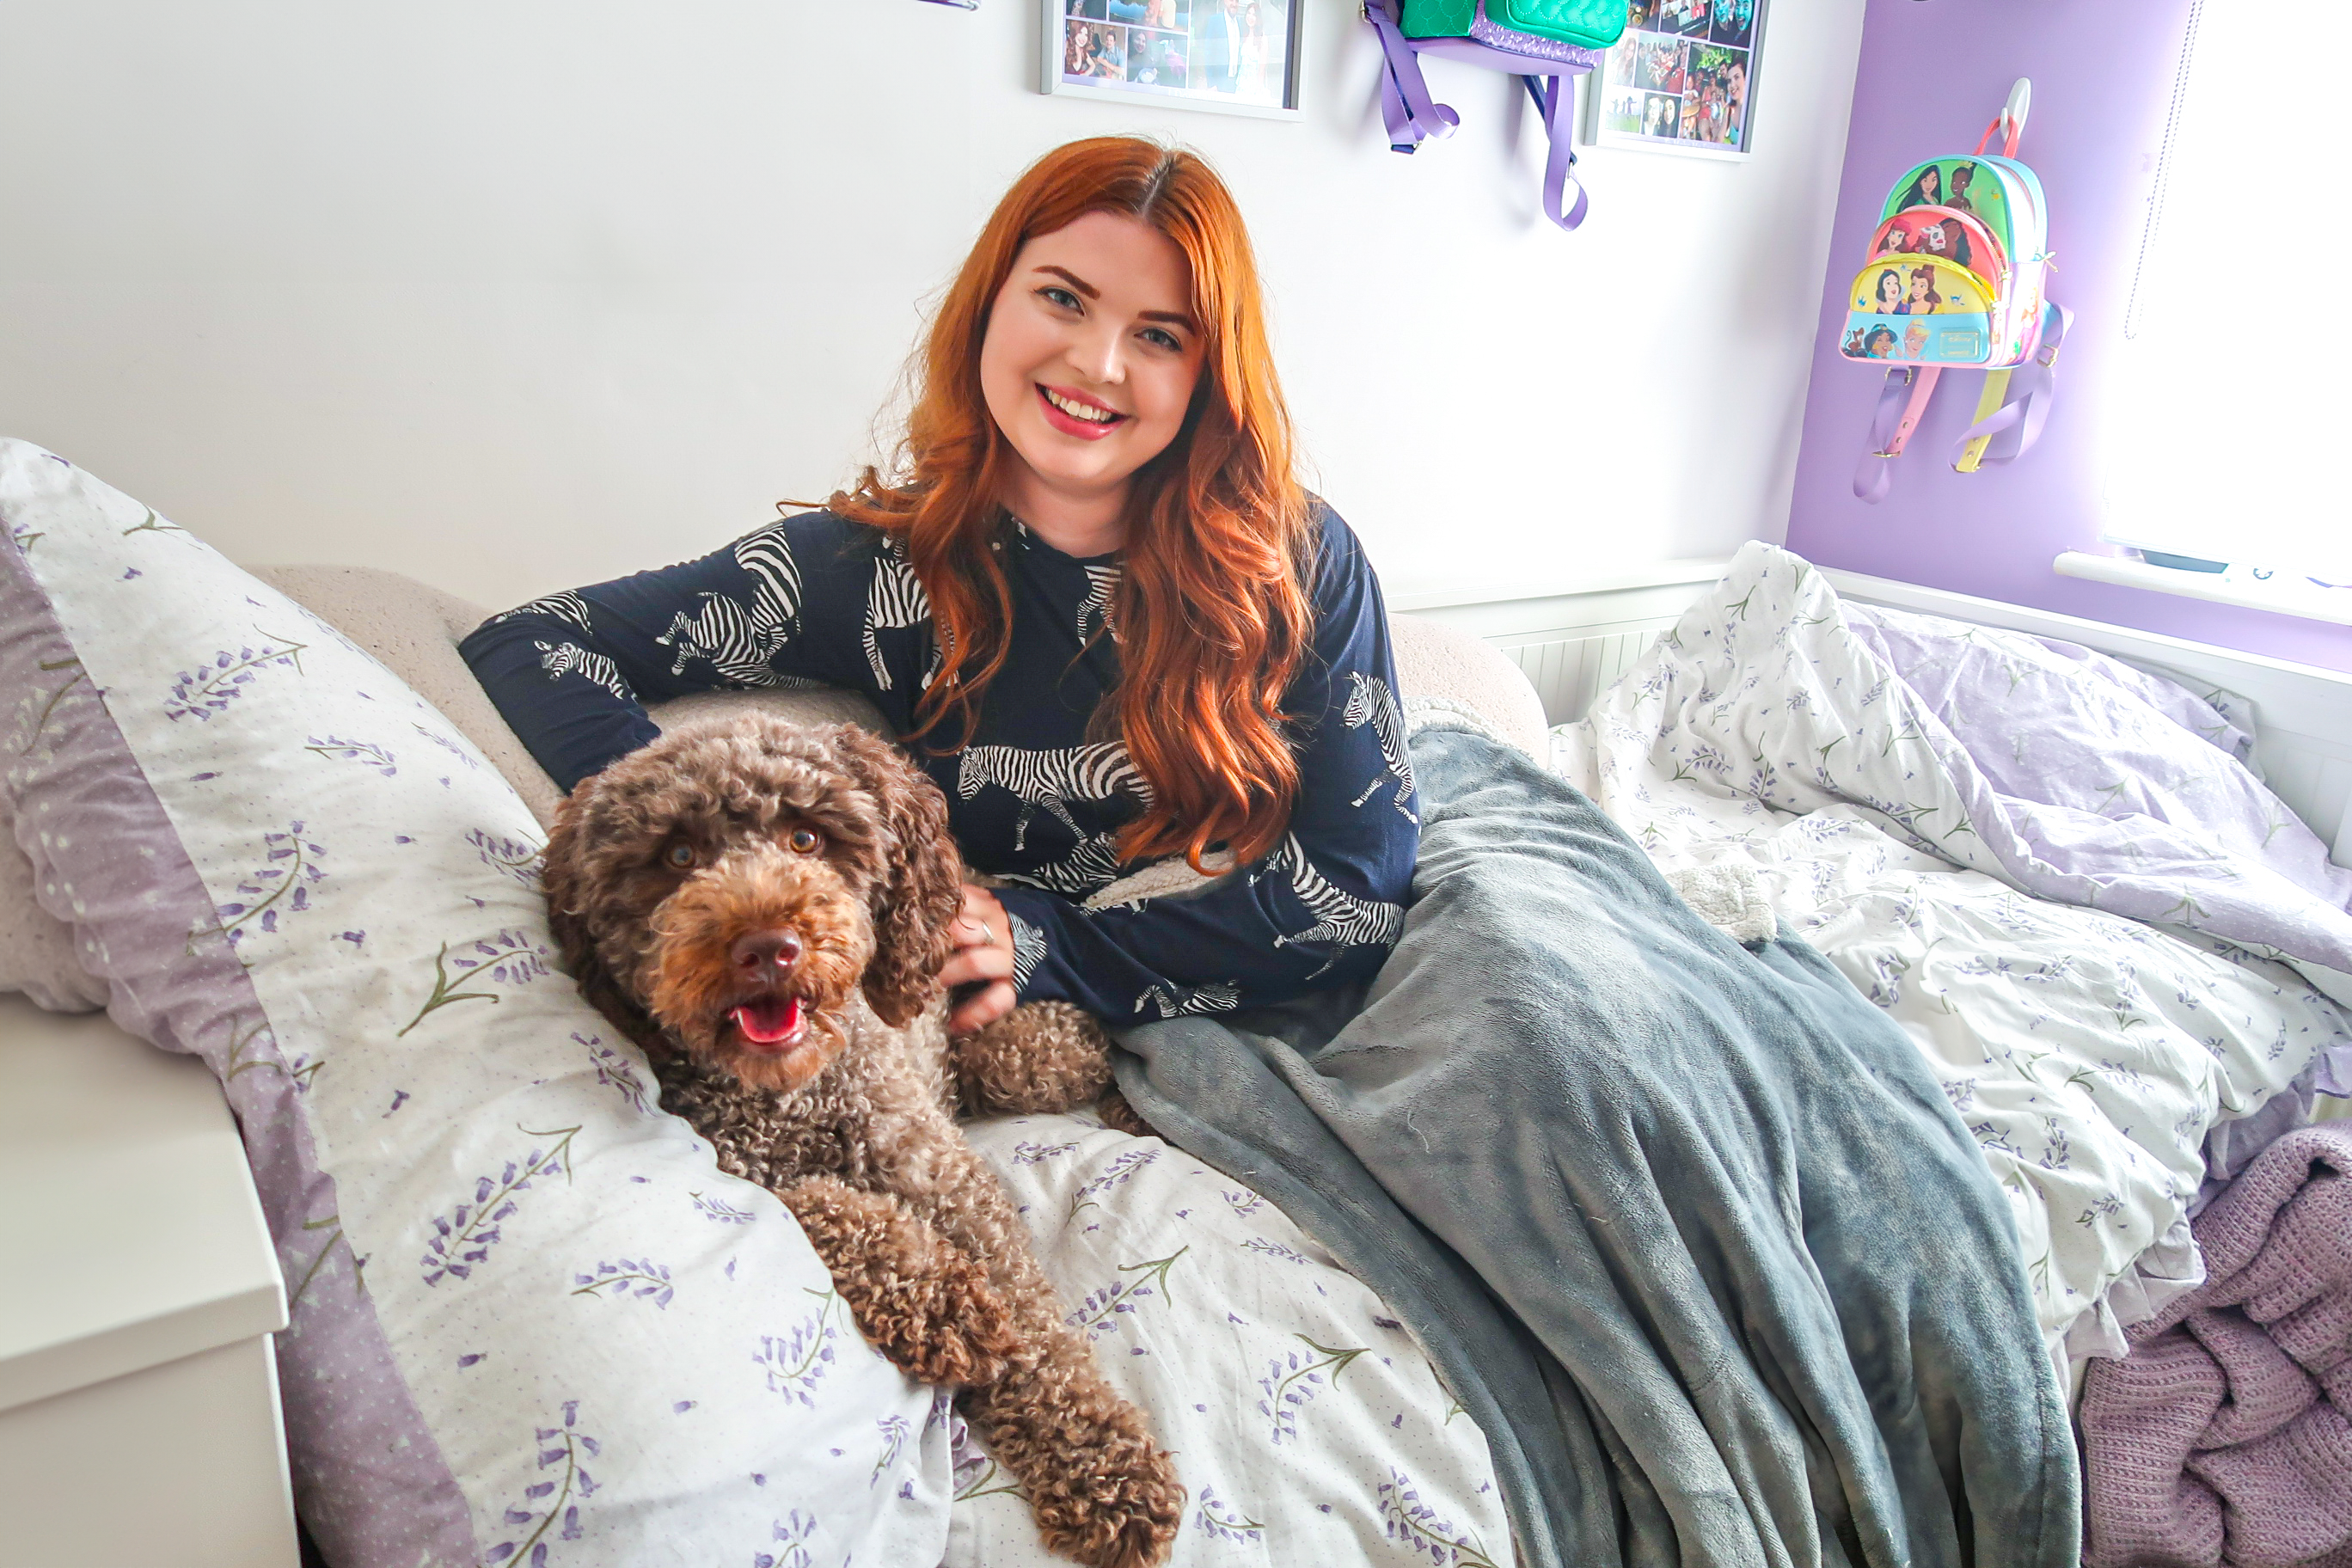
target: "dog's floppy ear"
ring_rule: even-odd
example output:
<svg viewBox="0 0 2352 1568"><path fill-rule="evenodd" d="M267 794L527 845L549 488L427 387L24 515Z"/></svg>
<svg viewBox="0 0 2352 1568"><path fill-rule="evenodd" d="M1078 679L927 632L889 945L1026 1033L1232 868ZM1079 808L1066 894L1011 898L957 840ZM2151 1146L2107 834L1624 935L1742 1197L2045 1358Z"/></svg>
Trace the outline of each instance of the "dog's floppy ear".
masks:
<svg viewBox="0 0 2352 1568"><path fill-rule="evenodd" d="M937 991L937 973L950 952L950 931L961 908L962 866L948 828L945 796L895 746L856 725L843 725L835 731L832 746L845 766L875 798L890 842L884 847L884 871L872 894L877 951L863 981L866 997L877 1016L895 1028L912 1021Z"/></svg>
<svg viewBox="0 0 2352 1568"><path fill-rule="evenodd" d="M629 1038L650 1052L662 1045L662 1030L622 988L598 955L593 933L585 913L595 892L583 861L581 798L577 793L561 802L542 857L542 885L547 897L551 931L558 941L563 970L573 978L580 994Z"/></svg>

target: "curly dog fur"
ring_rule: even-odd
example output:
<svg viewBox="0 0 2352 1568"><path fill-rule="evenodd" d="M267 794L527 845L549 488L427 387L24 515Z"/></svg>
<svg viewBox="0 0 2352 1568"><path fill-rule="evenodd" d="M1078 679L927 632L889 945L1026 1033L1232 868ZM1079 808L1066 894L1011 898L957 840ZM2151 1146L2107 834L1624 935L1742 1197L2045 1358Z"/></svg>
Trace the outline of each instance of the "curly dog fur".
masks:
<svg viewBox="0 0 2352 1568"><path fill-rule="evenodd" d="M852 725L801 728L762 715L677 729L583 783L562 805L546 848L546 889L566 965L586 997L649 1052L667 1107L701 1130L726 1170L774 1190L796 1215L866 1336L893 1363L925 1383L959 1385L958 1404L1024 1489L1051 1549L1102 1568L1139 1568L1163 1560L1180 1523L1184 1491L1142 1416L1105 1381L1029 1248L1026 1232L993 1174L955 1130L952 1112L1057 1111L1097 1100L1110 1085L1105 1039L1097 1022L1062 1003L1027 1005L964 1042L947 1040L937 977L961 904L962 868L947 829L945 799L892 745Z"/></svg>

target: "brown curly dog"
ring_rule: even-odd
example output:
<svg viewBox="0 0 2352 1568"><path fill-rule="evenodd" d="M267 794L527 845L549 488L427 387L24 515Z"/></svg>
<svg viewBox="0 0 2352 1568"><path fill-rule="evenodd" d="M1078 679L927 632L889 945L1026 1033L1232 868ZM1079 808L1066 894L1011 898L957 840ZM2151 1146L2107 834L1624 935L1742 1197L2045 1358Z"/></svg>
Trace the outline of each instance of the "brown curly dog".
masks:
<svg viewBox="0 0 2352 1568"><path fill-rule="evenodd" d="M1100 1026L1066 1004L1031 1004L962 1043L946 1038L937 975L961 902L961 871L939 790L888 743L853 725L802 728L757 716L679 728L582 783L562 807L546 847L545 888L566 965L585 996L649 1053L667 1107L710 1139L723 1169L770 1188L793 1211L867 1338L892 1362L924 1383L961 1385L957 1402L1024 1489L1048 1547L1088 1564L1138 1568L1163 1560L1180 1523L1184 1490L1139 1413L1108 1384L1030 1250L1027 1235L998 1181L954 1127L952 1111L1066 1110L1102 1096L1110 1078Z"/></svg>

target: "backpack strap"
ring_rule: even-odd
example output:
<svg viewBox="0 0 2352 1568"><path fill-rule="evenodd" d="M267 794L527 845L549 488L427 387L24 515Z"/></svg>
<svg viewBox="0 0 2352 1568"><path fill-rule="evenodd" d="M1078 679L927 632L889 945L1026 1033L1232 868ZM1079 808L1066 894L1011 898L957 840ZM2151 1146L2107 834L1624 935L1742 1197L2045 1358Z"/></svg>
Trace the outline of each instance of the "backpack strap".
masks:
<svg viewBox="0 0 2352 1568"><path fill-rule="evenodd" d="M1524 75L1520 79L1539 110L1549 141L1542 207L1548 218L1563 230L1573 231L1584 221L1589 206L1589 195L1572 174L1577 159L1572 146L1573 73L1565 73L1545 77ZM1563 199L1570 187L1574 190L1574 204L1563 211Z"/></svg>
<svg viewBox="0 0 2352 1568"><path fill-rule="evenodd" d="M2039 345L2032 360L2045 372L2032 393L2017 402L2009 403L1970 426L1961 436L1955 448L1955 467L1968 458L1971 445L1981 441L1978 463L2011 462L2033 447L2047 421L2057 382L2056 363L2065 337L2074 321L2073 311L2045 300ZM1990 450L1993 438L2013 429L2017 437L1999 451Z"/></svg>
<svg viewBox="0 0 2352 1568"><path fill-rule="evenodd" d="M1394 8L1402 0L1363 0L1362 15L1379 35L1384 57L1381 90L1383 121L1394 153L1412 153L1422 141L1448 137L1460 122L1455 110L1433 100L1422 72L1417 55L1402 33Z"/></svg>
<svg viewBox="0 0 2352 1568"><path fill-rule="evenodd" d="M1877 404L1871 430L1871 447L1856 471L1853 485L1854 496L1873 505L1885 498L1891 484L1891 460L1901 455L1927 406L1944 368L1939 365L1909 365L1890 368Z"/></svg>

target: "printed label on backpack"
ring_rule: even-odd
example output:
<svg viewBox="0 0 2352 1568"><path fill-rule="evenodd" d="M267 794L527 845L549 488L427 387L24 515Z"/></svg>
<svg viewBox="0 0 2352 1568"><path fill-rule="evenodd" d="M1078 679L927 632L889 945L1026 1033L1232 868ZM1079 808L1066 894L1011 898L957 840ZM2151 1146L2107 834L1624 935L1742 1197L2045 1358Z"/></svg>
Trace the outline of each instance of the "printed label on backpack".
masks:
<svg viewBox="0 0 2352 1568"><path fill-rule="evenodd" d="M1874 259L1862 269L1849 293L1849 319L1840 353L1850 360L1982 365L1993 357L1995 293L1982 279L1959 267L1904 256Z"/></svg>

